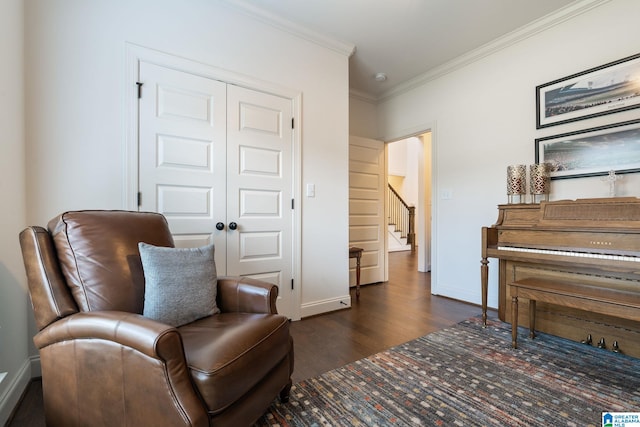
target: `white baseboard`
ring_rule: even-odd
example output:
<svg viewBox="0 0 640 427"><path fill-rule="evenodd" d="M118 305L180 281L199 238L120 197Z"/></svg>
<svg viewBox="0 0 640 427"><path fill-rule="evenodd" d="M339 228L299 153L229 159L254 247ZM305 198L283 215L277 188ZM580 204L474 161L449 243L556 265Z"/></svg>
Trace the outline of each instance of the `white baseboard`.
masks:
<svg viewBox="0 0 640 427"><path fill-rule="evenodd" d="M31 379L31 359L26 359L22 366L15 376L5 378L5 381L11 381L8 386L4 394L0 398L0 425L5 425L12 414L14 409L19 402Z"/></svg>
<svg viewBox="0 0 640 427"><path fill-rule="evenodd" d="M341 297L311 302L311 303L302 304L301 309L301 316L302 318L316 315L351 307L351 298L349 294Z"/></svg>

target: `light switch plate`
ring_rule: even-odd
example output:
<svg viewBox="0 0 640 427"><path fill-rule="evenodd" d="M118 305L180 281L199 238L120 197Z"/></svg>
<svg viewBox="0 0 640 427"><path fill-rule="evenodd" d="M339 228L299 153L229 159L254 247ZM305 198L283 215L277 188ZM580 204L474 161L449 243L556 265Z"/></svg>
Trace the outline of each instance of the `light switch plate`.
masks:
<svg viewBox="0 0 640 427"><path fill-rule="evenodd" d="M308 183L306 187L306 196L309 197L315 197L315 185L316 184Z"/></svg>

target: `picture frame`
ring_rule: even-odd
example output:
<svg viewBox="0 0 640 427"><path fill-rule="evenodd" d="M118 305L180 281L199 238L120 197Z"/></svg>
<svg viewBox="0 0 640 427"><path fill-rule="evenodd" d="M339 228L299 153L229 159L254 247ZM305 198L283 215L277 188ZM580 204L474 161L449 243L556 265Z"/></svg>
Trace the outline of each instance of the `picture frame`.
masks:
<svg viewBox="0 0 640 427"><path fill-rule="evenodd" d="M616 61L537 86L536 91L536 128L538 129L618 112L640 107L640 53Z"/></svg>
<svg viewBox="0 0 640 427"><path fill-rule="evenodd" d="M611 171L620 174L640 172L640 119L628 121L545 137L535 139L535 163L550 163L550 179L559 179L606 175Z"/></svg>

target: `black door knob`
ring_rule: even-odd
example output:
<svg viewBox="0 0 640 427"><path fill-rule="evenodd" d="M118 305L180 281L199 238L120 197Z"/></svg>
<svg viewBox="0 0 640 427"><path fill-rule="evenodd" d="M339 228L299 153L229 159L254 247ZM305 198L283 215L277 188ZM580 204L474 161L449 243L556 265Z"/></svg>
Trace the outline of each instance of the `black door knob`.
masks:
<svg viewBox="0 0 640 427"><path fill-rule="evenodd" d="M219 230L223 230L225 226L224 223L220 222L219 221L216 225L216 229Z"/></svg>
<svg viewBox="0 0 640 427"><path fill-rule="evenodd" d="M237 224L236 222L230 222L228 226L230 230L236 230L238 225Z"/></svg>

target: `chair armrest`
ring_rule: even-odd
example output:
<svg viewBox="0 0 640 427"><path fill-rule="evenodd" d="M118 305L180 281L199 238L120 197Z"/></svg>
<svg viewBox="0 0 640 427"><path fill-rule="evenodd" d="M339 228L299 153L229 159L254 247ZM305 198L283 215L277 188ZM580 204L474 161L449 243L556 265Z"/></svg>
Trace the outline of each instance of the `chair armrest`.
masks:
<svg viewBox="0 0 640 427"><path fill-rule="evenodd" d="M110 341L123 346L129 347L154 358L163 359L177 357L172 352L176 346L181 347L181 339L176 329L172 327L137 314L117 311L96 311L92 312L80 312L64 318L50 325L34 337L35 346L40 349L59 342L84 339L98 339Z"/></svg>
<svg viewBox="0 0 640 427"><path fill-rule="evenodd" d="M277 314L276 302L278 294L278 287L271 283L246 277L225 276L217 278L218 285L217 304L222 312L236 312Z"/></svg>
<svg viewBox="0 0 640 427"><path fill-rule="evenodd" d="M184 352L181 335L177 329L137 314L115 311L78 312L52 323L34 337L34 342L40 352L43 375L43 386L47 404L48 417L59 417L75 425L122 425L125 419L135 425L209 426L206 407L194 388ZM154 408L150 413L141 408ZM104 412L104 408L111 408L109 412ZM141 409L132 412L131 408Z"/></svg>

